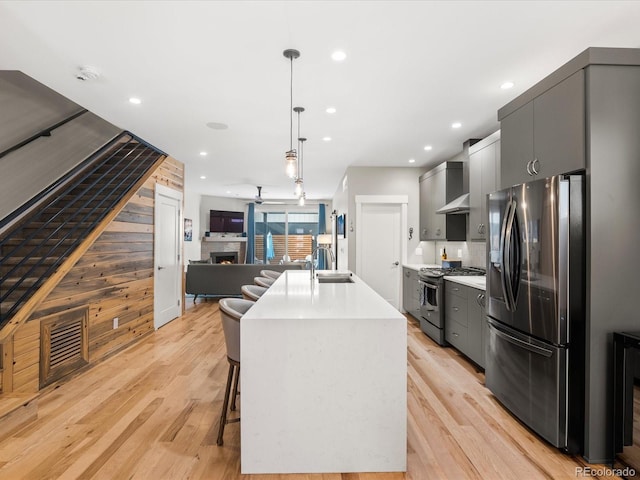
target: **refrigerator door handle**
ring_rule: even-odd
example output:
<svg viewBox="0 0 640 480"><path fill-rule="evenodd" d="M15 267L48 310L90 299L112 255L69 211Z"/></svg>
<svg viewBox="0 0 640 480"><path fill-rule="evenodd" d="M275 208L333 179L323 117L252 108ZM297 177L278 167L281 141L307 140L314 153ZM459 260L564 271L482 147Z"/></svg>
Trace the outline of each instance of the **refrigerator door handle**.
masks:
<svg viewBox="0 0 640 480"><path fill-rule="evenodd" d="M512 336L505 332L499 329L490 322L486 323L492 331L498 336L506 341L526 350L535 354L541 355L545 357L549 358L553 355L553 351L531 344Z"/></svg>
<svg viewBox="0 0 640 480"><path fill-rule="evenodd" d="M510 256L511 263L510 268L510 279L512 303L513 310L515 311L519 290L521 274L521 259L522 239L520 235L519 220L515 200L513 203L513 217L510 232L511 237L514 242L515 246L513 250L513 257Z"/></svg>
<svg viewBox="0 0 640 480"><path fill-rule="evenodd" d="M511 254L512 250L513 228L516 211L516 205L513 200L509 202L508 215L506 217L506 227L504 245L504 250L503 254L504 258L504 282L506 293L505 297L506 299L507 310L512 312L516 309L513 284L513 258Z"/></svg>
<svg viewBox="0 0 640 480"><path fill-rule="evenodd" d="M503 296L505 300L505 305L508 311L511 311L509 300L507 293L507 273L508 265L506 257L507 247L506 243L507 235L507 225L511 207L511 202L508 202L505 209L501 230L500 239L500 252L501 256L500 260L501 264L500 273L500 277Z"/></svg>

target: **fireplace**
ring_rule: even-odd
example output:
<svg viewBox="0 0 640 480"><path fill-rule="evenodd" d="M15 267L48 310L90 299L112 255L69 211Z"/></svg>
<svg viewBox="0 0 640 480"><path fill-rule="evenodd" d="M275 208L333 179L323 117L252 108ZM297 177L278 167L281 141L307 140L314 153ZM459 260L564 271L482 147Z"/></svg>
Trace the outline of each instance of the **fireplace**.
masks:
<svg viewBox="0 0 640 480"><path fill-rule="evenodd" d="M234 252L210 252L210 256L213 264L229 263L236 264L238 263L238 251Z"/></svg>

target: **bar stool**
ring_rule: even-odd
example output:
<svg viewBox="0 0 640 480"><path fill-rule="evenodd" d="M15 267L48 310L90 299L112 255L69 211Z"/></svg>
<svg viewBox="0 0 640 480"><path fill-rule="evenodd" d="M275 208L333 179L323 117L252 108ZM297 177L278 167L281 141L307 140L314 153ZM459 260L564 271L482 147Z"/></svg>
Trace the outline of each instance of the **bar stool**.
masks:
<svg viewBox="0 0 640 480"><path fill-rule="evenodd" d="M229 363L229 369L220 419L220 423L217 441L217 445L222 445L224 428L227 423L239 422L240 418L227 420L227 412L232 384L233 382L233 395L231 403L230 410L235 410L235 400L237 395L240 366L240 321L243 316L251 307L255 302L243 299L233 298L224 298L219 301L219 305L227 353L227 359Z"/></svg>
<svg viewBox="0 0 640 480"><path fill-rule="evenodd" d="M241 288L241 292L244 299L250 300L255 302L266 292L267 288L256 285L243 285Z"/></svg>
<svg viewBox="0 0 640 480"><path fill-rule="evenodd" d="M282 273L282 272L271 270L260 270L260 275L264 277L276 279L279 278Z"/></svg>
<svg viewBox="0 0 640 480"><path fill-rule="evenodd" d="M276 280L271 278L265 277L254 277L254 284L262 287L269 288L275 281Z"/></svg>

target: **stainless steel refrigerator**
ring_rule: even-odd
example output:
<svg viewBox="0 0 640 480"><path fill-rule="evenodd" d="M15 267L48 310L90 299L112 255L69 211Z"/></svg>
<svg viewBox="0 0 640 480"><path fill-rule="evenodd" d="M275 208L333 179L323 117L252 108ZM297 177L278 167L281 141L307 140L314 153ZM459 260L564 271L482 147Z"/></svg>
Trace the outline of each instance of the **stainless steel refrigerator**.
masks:
<svg viewBox="0 0 640 480"><path fill-rule="evenodd" d="M486 369L486 385L503 405L538 434L557 447L575 454L583 450L584 410L585 287L584 274L585 257L584 212L584 176L568 175L541 179L490 194L488 198L489 234L487 253L487 313L488 329Z"/></svg>

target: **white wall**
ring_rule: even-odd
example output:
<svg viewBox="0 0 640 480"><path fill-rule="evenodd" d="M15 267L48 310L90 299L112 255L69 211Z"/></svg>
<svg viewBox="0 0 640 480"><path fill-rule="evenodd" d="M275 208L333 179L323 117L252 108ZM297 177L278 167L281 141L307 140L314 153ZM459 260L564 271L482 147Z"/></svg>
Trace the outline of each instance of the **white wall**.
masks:
<svg viewBox="0 0 640 480"><path fill-rule="evenodd" d="M189 189L185 187L184 196L184 217L192 220L193 235L191 242L184 242L184 264L187 265L189 260L193 260L200 259L201 253L201 238L202 236L200 226L200 207L201 195L197 193L193 193Z"/></svg>
<svg viewBox="0 0 640 480"><path fill-rule="evenodd" d="M415 255L415 250L419 245L419 176L426 171L422 168L406 167L402 168L390 167L348 167L346 174L348 184L346 191L338 195L342 188L342 184L338 186L338 190L334 199L333 207L341 213L340 209L342 205L347 205L347 238L350 246L347 250L348 264L347 268L355 271L355 260L356 256L355 247L355 196L360 195L408 195L407 228L413 228L413 238L409 240L409 232L404 232L407 243L407 263L422 263L422 259ZM339 243L339 254L341 248Z"/></svg>
<svg viewBox="0 0 640 480"><path fill-rule="evenodd" d="M339 184L332 201L332 210L336 210L336 215L341 215L346 214L347 224L345 225L346 237L338 238L336 248L337 265L338 269L350 269L348 264L349 252L349 244L350 234L348 226L349 225L350 215L348 215L348 201L349 183L348 175L345 174Z"/></svg>

